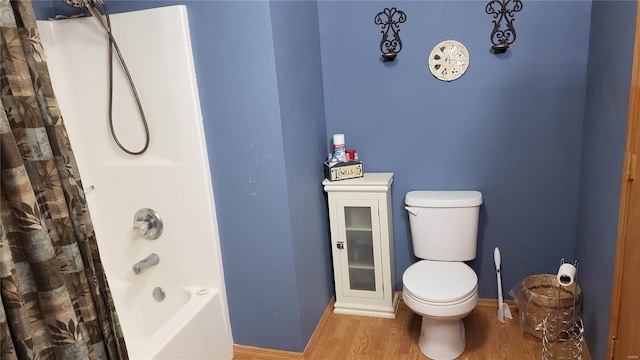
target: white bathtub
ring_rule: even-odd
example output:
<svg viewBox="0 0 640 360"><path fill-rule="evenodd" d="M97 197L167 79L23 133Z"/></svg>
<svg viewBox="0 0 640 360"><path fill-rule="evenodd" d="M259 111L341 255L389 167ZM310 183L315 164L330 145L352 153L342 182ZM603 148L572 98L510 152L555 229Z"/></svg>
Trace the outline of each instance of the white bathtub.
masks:
<svg viewBox="0 0 640 360"><path fill-rule="evenodd" d="M218 349L223 348L226 337L226 328L221 320L216 321L216 314L221 311L222 300L218 289L196 288L162 287L166 293L165 299L161 302L154 300L152 293L155 286L150 285L143 288L137 288L131 284L117 283L111 286L114 299L123 329L130 359L219 359Z"/></svg>
<svg viewBox="0 0 640 360"><path fill-rule="evenodd" d="M113 33L126 59L149 121L151 140L148 152L136 158L125 154L115 146L109 131L107 111L108 72L105 35L92 18L38 22L53 86L83 180L88 202L105 271L110 284L131 359L230 360L233 343L227 306L214 199L195 72L192 55L187 14L184 5L111 15ZM134 149L139 149L144 139L137 108L118 62L114 67L114 123L121 142ZM163 234L157 240L146 240L132 230L134 215L140 208L151 208L159 214L164 224ZM131 266L154 252L160 257L160 263L134 276ZM155 287L163 287L167 293L165 301L156 302L151 295ZM198 295L197 290L208 289L207 294Z"/></svg>

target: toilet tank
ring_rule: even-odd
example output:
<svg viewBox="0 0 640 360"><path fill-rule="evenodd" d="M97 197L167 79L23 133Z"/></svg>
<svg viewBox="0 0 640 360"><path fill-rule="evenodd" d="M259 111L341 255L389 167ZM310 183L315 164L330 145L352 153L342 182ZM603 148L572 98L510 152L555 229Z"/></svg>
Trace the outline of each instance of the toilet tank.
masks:
<svg viewBox="0 0 640 360"><path fill-rule="evenodd" d="M411 191L405 195L406 208L408 212L414 253L419 259L442 261L466 261L474 259L476 255L479 209L482 202L482 194L477 191Z"/></svg>

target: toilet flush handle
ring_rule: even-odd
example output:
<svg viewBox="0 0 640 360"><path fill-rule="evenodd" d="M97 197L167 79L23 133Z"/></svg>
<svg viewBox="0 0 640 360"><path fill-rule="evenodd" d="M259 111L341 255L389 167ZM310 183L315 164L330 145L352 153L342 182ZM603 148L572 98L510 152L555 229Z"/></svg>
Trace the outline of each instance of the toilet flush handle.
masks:
<svg viewBox="0 0 640 360"><path fill-rule="evenodd" d="M405 206L405 209L410 213L415 216L417 216L419 211L417 208L413 208L408 206Z"/></svg>

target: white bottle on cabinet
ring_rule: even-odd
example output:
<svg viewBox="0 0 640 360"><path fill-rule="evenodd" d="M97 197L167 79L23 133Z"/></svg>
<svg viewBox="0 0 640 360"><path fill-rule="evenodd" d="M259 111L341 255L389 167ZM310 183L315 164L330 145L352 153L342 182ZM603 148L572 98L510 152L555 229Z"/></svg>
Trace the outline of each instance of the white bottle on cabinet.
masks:
<svg viewBox="0 0 640 360"><path fill-rule="evenodd" d="M398 304L398 295L395 290L395 284L393 250L393 234L390 187L393 180L393 173L365 173L363 177L339 181L323 180L324 189L328 194L328 200L336 297L334 312L348 314L394 318Z"/></svg>

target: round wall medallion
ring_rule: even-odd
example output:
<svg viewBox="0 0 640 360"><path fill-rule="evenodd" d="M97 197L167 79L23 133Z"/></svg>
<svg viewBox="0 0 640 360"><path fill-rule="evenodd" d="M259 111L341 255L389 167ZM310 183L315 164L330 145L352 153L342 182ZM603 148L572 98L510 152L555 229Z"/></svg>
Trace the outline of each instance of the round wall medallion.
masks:
<svg viewBox="0 0 640 360"><path fill-rule="evenodd" d="M447 40L441 42L434 47L430 54L428 63L431 73L440 80L445 81L451 81L455 80L464 74L467 69L469 62L469 55L467 49L460 42L453 40Z"/></svg>

